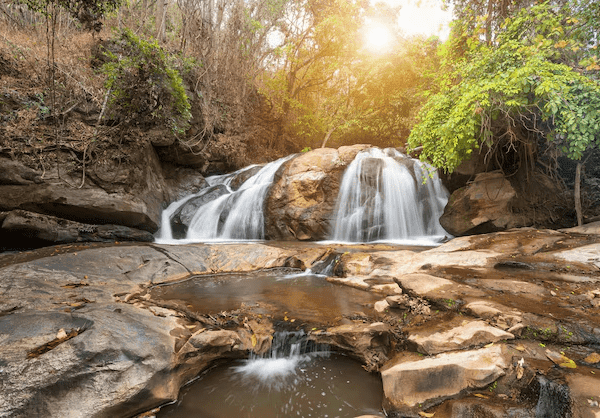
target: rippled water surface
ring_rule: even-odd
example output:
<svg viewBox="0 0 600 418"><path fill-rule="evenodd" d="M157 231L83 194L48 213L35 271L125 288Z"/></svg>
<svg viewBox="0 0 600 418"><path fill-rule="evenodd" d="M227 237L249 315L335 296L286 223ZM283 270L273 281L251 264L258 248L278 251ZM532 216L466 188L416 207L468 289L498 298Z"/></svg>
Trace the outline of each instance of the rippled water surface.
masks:
<svg viewBox="0 0 600 418"><path fill-rule="evenodd" d="M381 380L378 375L366 372L359 363L347 357L335 354L329 355L315 353L284 358L273 358L239 361L232 364L220 366L210 370L193 383L182 390L180 398L177 402L162 409L157 417L192 418L254 418L297 417L354 417L367 414L380 415L383 393Z"/></svg>
<svg viewBox="0 0 600 418"><path fill-rule="evenodd" d="M372 293L340 285L328 283L323 276L302 273L296 274L279 270L274 270L244 274L231 274L204 276L199 276L179 283L157 287L152 290L152 299L157 300L179 300L196 312L209 314L238 309L243 305L260 305L264 313L287 315L291 318L320 323L330 323L340 319L345 315L350 315L365 310L365 305L371 305L382 297Z"/></svg>

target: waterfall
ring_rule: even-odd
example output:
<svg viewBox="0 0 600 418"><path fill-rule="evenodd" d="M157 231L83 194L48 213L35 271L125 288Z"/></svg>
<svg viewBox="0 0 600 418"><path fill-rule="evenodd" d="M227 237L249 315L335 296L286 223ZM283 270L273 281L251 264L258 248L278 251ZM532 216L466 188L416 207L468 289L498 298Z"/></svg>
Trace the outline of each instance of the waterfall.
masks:
<svg viewBox="0 0 600 418"><path fill-rule="evenodd" d="M347 242L366 242L380 240L388 240L434 241L450 235L438 223L447 202L448 195L434 169L427 164L406 156L394 149L385 149L371 148L358 154L354 160L345 171L338 196L334 216L333 240Z"/></svg>
<svg viewBox="0 0 600 418"><path fill-rule="evenodd" d="M263 207L267 192L273 181L275 174L282 164L291 159L293 155L268 163L264 167L250 166L230 174L208 177L206 180L211 187L173 203L162 212L162 224L158 242L173 242L172 217L179 212L185 211L185 205L195 200L201 202L199 206L194 208L193 216L189 222L184 242L193 242L209 240L257 240L264 239L264 220ZM233 187L233 182L242 181L238 188ZM211 199L201 199L212 192ZM219 197L213 198L215 194Z"/></svg>
<svg viewBox="0 0 600 418"><path fill-rule="evenodd" d="M281 331L275 333L273 339L270 351L262 355L251 354L250 358L242 362L240 366L235 367L234 371L244 378L257 380L261 385L279 389L287 382L289 378L293 378L298 372L299 366L308 363L316 356L326 357L330 355L329 346L322 344L316 344L308 340L307 336L303 331L289 332Z"/></svg>

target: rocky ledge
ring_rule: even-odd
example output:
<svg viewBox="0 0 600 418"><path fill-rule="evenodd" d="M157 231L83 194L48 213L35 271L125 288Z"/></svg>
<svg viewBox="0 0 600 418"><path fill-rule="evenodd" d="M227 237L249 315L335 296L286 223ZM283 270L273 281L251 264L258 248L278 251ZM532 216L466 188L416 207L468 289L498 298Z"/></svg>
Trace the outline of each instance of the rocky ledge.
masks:
<svg viewBox="0 0 600 418"><path fill-rule="evenodd" d="M151 244L72 244L0 257L0 417L43 416L132 416L175 399L181 386L217 360L243 357L268 350L274 328L304 326L310 338L345 352L360 360L368 369L381 374L385 399L381 409L389 416L484 417L594 417L600 414L597 389L600 382L600 237L590 225L585 232L524 229L456 239L433 249L401 249L390 246L327 247L304 244L251 244L170 246ZM155 300L150 291L153 286L217 272L245 272L278 267L321 268L334 266L329 282L352 286L378 295L379 301L359 312L327 323L293 324L283 312L260 313L247 306L228 312L204 316L182 303Z"/></svg>

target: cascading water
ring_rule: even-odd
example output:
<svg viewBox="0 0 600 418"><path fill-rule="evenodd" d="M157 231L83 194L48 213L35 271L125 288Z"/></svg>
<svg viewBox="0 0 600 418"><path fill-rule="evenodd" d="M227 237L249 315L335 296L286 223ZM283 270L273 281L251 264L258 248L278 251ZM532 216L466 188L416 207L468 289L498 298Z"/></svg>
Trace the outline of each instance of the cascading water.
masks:
<svg viewBox="0 0 600 418"><path fill-rule="evenodd" d="M263 356L258 356L230 365L218 367L208 372L187 388L183 389L181 398L177 403L164 407L158 414L159 418L169 417L174 418L197 416L218 418L243 417L279 418L290 417L353 417L361 415L380 415L383 397L381 381L378 376L364 371L360 364L344 356L330 353L326 347L309 343L303 331L295 332L277 332L274 336L271 352Z"/></svg>
<svg viewBox="0 0 600 418"><path fill-rule="evenodd" d="M257 240L264 239L264 223L263 208L265 197L276 173L280 166L294 156L292 155L267 164L255 174L246 179L237 189L232 188L232 182L257 166L250 166L231 174L210 177L206 179L211 188L202 191L173 203L163 211L161 222L162 226L158 242L173 242L173 231L171 225L171 218L182 206L196 198L200 198L209 193L214 193L216 189L220 187L222 191L220 196L201 205L196 209L187 229L186 241L211 240Z"/></svg>
<svg viewBox="0 0 600 418"><path fill-rule="evenodd" d="M406 156L394 149L384 149L372 148L358 154L344 174L338 196L334 218L333 240L347 242L366 242L380 240L415 240L435 241L450 235L438 224L449 196L433 168L424 163Z"/></svg>
<svg viewBox="0 0 600 418"><path fill-rule="evenodd" d="M394 149L371 148L358 154L344 174L337 200L332 239L340 242L401 241L432 244L450 235L438 223L447 202L448 195L433 168L426 164L406 156ZM266 197L277 170L294 155L270 163L261 168L257 166L250 166L231 174L209 177L207 181L210 187L174 203L163 211L161 232L157 241L165 243L219 240L260 240L265 238L263 213Z"/></svg>

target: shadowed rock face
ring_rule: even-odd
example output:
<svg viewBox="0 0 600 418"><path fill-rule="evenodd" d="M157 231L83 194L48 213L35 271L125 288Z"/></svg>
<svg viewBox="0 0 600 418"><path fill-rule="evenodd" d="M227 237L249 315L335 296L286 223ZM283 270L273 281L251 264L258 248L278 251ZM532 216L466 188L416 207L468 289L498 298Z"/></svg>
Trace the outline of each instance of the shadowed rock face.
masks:
<svg viewBox="0 0 600 418"><path fill-rule="evenodd" d="M102 224L105 237L113 235L118 240L135 240L148 241L148 234L125 232L127 227L154 234L158 229L163 205L180 197L183 192L194 193L207 185L199 172L190 169L170 167L167 176L152 146L148 143L129 150L128 163L106 159L90 162L85 175L69 173L65 166L59 169L51 164L44 173L35 171L15 161L0 159L0 213L20 210L30 212L29 218L39 215L36 222L22 222L24 213L15 212L8 223L0 228L0 248L12 248L16 239L23 241L39 235L41 230L47 230L40 242L53 243L84 241L86 236L80 234L67 240L62 237L73 235L72 228L62 228L60 223L77 222L82 230L97 229ZM6 214L0 217L4 222ZM44 228L45 219L49 224ZM18 223L16 217L22 219Z"/></svg>
<svg viewBox="0 0 600 418"><path fill-rule="evenodd" d="M440 220L441 224L447 231L456 236L460 236L475 233L493 232L526 225L528 220L518 215L513 214L511 210L513 202L517 195L510 183L501 172L479 173L471 184L454 192Z"/></svg>
<svg viewBox="0 0 600 418"><path fill-rule="evenodd" d="M385 393L385 409L393 416L416 416L423 411L442 417L456 418L471 414L529 417L552 410L573 416L594 416L600 409L588 401L600 383L600 355L596 352L600 339L600 289L598 270L600 236L527 229L456 239L432 249L399 248L390 245L330 247L305 244L156 245L94 246L77 244L25 253L0 256L0 397L0 413L8 417L33 416L63 417L72 415L101 417L130 416L176 398L180 386L219 359L247 357L251 350L266 352L276 327L303 328L313 341L330 344L360 360L367 369L381 372ZM281 312L265 302L210 315L195 311L185 302L159 300L149 291L154 286L214 272L247 272L265 268L299 265L310 269L325 260L332 261L330 282L353 286L380 296L382 303L368 304L355 313L317 323L293 320L293 312ZM215 276L216 287L224 276Z"/></svg>

